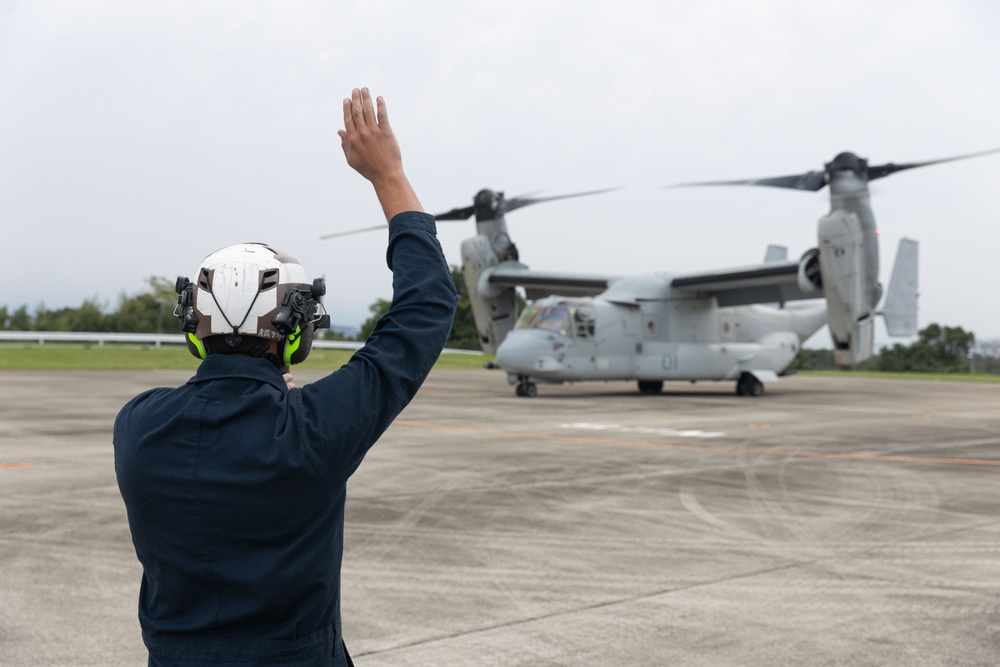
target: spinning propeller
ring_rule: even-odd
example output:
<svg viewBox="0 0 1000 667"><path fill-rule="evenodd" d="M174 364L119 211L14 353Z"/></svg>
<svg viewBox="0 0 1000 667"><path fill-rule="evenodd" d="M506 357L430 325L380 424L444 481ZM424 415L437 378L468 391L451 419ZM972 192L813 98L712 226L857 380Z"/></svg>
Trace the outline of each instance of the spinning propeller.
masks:
<svg viewBox="0 0 1000 667"><path fill-rule="evenodd" d="M494 219L503 215L508 212L530 205L554 200L584 196L608 192L614 188L561 195L542 197L522 196L506 199L503 192L496 192L486 189L482 190L474 197L474 205L460 208L456 208L444 213L435 215L435 219L441 221L464 220L476 213L477 220Z"/></svg>
<svg viewBox="0 0 1000 667"><path fill-rule="evenodd" d="M999 152L999 148L976 153L933 160L899 164L891 163L875 166L868 166L868 160L849 152L840 153L820 171L810 171L803 174L765 178L722 181L683 183L666 187L708 186L719 185L748 185L776 187L812 191L818 191L828 184L835 173L849 170L868 182L904 170L947 162L971 158Z"/></svg>
<svg viewBox="0 0 1000 667"><path fill-rule="evenodd" d="M477 221L485 221L503 217L505 213L534 204L561 199L585 196L607 192L616 188L606 189L544 197L522 196L506 199L503 192L497 192L487 189L482 190L475 196L473 205L459 208L455 208L447 212L434 215L436 221L454 221L465 220L475 214ZM375 226L328 234L320 236L321 240L386 228L383 224Z"/></svg>

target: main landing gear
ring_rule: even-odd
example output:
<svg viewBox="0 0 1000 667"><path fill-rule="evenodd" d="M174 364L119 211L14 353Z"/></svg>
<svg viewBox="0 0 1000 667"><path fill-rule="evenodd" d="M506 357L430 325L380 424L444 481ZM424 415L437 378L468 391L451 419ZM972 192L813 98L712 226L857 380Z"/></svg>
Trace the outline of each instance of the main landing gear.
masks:
<svg viewBox="0 0 1000 667"><path fill-rule="evenodd" d="M661 393L663 388L663 381L648 381L638 380L638 389L640 393L652 395Z"/></svg>
<svg viewBox="0 0 1000 667"><path fill-rule="evenodd" d="M516 386L515 392L518 397L537 397L537 385L529 380L528 378L521 378L519 382Z"/></svg>
<svg viewBox="0 0 1000 667"><path fill-rule="evenodd" d="M736 391L737 395L758 397L764 394L764 385L755 377L749 373L742 373L739 378L736 385Z"/></svg>

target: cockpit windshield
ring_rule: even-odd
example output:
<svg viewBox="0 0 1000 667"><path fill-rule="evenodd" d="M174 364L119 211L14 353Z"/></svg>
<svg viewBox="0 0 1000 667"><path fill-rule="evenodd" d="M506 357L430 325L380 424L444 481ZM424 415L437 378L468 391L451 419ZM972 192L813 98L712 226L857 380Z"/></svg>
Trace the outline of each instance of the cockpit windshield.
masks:
<svg viewBox="0 0 1000 667"><path fill-rule="evenodd" d="M594 335L594 326L595 314L593 306L588 303L572 306L563 305L538 307L529 305L522 313L515 327L517 329L540 329L553 332L568 337L589 338Z"/></svg>

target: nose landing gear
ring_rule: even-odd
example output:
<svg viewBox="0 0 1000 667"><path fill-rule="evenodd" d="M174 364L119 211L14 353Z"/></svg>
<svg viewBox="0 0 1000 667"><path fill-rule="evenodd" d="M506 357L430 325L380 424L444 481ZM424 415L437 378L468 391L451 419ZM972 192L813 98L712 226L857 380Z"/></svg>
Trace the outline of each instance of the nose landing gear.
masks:
<svg viewBox="0 0 1000 667"><path fill-rule="evenodd" d="M533 397L537 396L537 385L529 380L527 377L522 377L516 387L515 392L518 397Z"/></svg>

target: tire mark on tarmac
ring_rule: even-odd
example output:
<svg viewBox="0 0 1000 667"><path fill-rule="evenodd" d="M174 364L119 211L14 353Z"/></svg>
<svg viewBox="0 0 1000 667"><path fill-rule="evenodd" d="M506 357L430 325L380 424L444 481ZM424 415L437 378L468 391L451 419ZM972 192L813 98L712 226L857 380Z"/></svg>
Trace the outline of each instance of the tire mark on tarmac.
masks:
<svg viewBox="0 0 1000 667"><path fill-rule="evenodd" d="M823 452L728 446L651 442L647 441L533 433L521 433L509 431L445 425L398 419L393 424L411 427L471 434L501 436L513 438L573 443L644 447L719 453L737 453L743 455L751 454L771 456L844 460L953 465L990 466L1000 467L1000 460L921 456L889 455L838 452Z"/></svg>
<svg viewBox="0 0 1000 667"><path fill-rule="evenodd" d="M753 583L758 578L776 573L815 567L836 573L830 566L833 561L856 558L886 549L907 549L911 544L919 546L920 536L892 544L873 545L815 557L798 558L792 561L712 579L704 579L659 587L654 590L637 593L508 620L478 627L472 627L425 637L382 648L359 652L357 656L380 655L474 635L585 613L597 610L653 600L658 598L716 586L720 584L741 583L751 586L770 585ZM960 582L927 578L920 580L904 582L910 586L929 586L936 592L960 592L982 596L978 603L949 602L949 607L962 609L967 616L974 617L984 613L996 613L1000 606L993 595L983 593L981 581ZM867 580L863 581L838 580L830 582L811 582L811 589L833 588L842 593L845 585L856 591L869 591L875 585L891 591L899 591L900 582ZM811 607L842 609L847 605L837 605L821 599ZM888 616L888 608L875 611L881 616ZM992 526L998 524L995 519L982 525ZM938 532L942 535L969 528ZM895 605L891 605L891 611L899 611ZM953 542L946 545L949 549L954 546Z"/></svg>
<svg viewBox="0 0 1000 667"><path fill-rule="evenodd" d="M600 609L624 605L691 590L797 568L808 565L808 562L793 562L741 573L708 581L700 581L684 585L676 586L598 602L515 619L486 626L461 630L427 637L389 647L358 653L359 656L383 654L452 639L535 623L541 621L584 613Z"/></svg>

